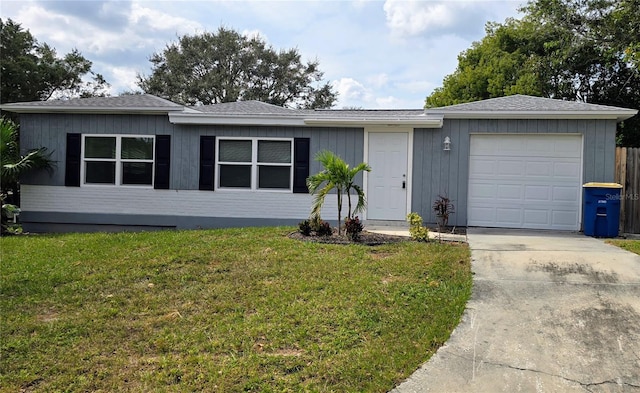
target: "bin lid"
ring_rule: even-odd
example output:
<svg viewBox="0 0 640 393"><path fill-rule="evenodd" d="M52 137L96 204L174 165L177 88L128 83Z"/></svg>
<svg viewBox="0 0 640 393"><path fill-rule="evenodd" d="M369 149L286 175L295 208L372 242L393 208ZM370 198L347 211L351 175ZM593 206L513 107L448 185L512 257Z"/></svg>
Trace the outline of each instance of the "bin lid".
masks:
<svg viewBox="0 0 640 393"><path fill-rule="evenodd" d="M583 184L583 187L588 187L607 188L614 188L619 189L623 188L623 186L617 183L606 183L594 182L591 182Z"/></svg>

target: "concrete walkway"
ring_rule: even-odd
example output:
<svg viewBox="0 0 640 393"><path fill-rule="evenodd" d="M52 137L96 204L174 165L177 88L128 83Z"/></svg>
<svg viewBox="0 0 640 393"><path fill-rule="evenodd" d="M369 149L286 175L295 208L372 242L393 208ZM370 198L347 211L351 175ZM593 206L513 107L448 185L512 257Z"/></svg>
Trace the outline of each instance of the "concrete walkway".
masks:
<svg viewBox="0 0 640 393"><path fill-rule="evenodd" d="M472 268L475 275L473 293L462 320L447 343L426 363L407 380L391 392L396 393L433 392L640 392L640 257L595 239L576 234L541 231L469 229L467 237L472 251Z"/></svg>
<svg viewBox="0 0 640 393"><path fill-rule="evenodd" d="M371 232L385 234L389 235L398 236L410 237L410 233L408 228L399 227L381 226L366 226L365 230ZM429 231L429 235L430 239L439 240L450 241L463 242L467 242L467 236L458 234L446 233L440 233L432 231Z"/></svg>

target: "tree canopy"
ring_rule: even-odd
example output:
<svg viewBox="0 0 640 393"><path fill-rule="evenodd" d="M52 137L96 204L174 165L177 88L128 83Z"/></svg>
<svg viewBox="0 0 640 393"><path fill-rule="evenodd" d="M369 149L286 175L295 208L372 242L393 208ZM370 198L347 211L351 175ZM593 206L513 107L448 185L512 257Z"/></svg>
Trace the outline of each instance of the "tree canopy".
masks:
<svg viewBox="0 0 640 393"><path fill-rule="evenodd" d="M640 0L531 0L520 10L525 15L520 19L509 19L502 23L489 23L486 28L486 36L458 56L458 66L454 72L444 78L443 85L426 98L426 107L436 107L515 94L523 94L640 109L640 20L637 16ZM640 120L637 116L619 125L618 143L627 146L640 146Z"/></svg>
<svg viewBox="0 0 640 393"><path fill-rule="evenodd" d="M61 98L94 96L106 94L105 89L109 86L101 75L92 71L92 62L83 57L77 48L62 57L58 57L55 49L45 43L39 43L28 30L24 30L20 24L9 19L5 22L0 18L0 103L46 100L53 97ZM87 81L88 76L91 80Z"/></svg>
<svg viewBox="0 0 640 393"><path fill-rule="evenodd" d="M258 37L246 37L234 30L221 27L215 34L207 32L197 35L186 35L179 37L177 42L168 44L162 52L155 53L149 58L152 65L152 72L150 76L138 75L138 84L144 92L164 97L172 101L188 105L204 105L242 100L257 100L281 106L295 106L301 108L329 108L335 103L337 96L328 82L322 82L323 75L316 60L303 63L297 49L277 50Z"/></svg>

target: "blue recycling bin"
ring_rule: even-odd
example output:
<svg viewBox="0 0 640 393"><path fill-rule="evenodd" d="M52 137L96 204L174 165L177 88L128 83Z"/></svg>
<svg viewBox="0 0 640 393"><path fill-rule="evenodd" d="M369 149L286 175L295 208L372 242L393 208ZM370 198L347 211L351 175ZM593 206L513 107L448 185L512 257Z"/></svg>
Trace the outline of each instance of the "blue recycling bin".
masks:
<svg viewBox="0 0 640 393"><path fill-rule="evenodd" d="M622 185L615 183L585 183L583 186L584 193L583 204L583 228L584 234L588 236L608 238L617 237L619 232L620 205Z"/></svg>

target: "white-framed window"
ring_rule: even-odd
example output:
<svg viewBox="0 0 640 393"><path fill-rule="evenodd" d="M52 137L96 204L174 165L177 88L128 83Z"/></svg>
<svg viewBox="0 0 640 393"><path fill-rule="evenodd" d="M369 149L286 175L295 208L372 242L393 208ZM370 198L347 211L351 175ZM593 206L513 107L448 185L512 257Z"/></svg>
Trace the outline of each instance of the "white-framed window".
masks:
<svg viewBox="0 0 640 393"><path fill-rule="evenodd" d="M221 189L272 190L291 191L293 180L293 139L261 138L227 138L221 137L217 139L216 154L216 188Z"/></svg>
<svg viewBox="0 0 640 393"><path fill-rule="evenodd" d="M82 136L82 183L86 185L102 185L153 186L154 164L154 146L155 140L154 136L142 135L92 135L88 134Z"/></svg>

